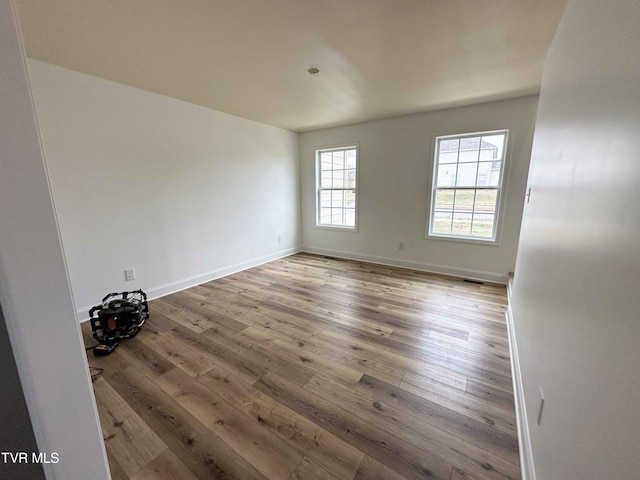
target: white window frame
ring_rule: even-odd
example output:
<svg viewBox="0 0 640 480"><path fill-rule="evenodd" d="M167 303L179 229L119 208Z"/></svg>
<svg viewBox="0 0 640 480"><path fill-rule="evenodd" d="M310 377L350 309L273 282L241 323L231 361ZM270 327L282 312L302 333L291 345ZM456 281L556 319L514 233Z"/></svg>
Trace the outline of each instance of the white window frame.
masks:
<svg viewBox="0 0 640 480"><path fill-rule="evenodd" d="M426 231L426 238L430 239L486 245L499 245L502 229L502 223L504 214L503 209L506 190L505 184L508 177L508 162L510 150L510 133L508 128L468 133L440 135L435 136L433 142L433 158L431 164L431 190L427 212ZM444 140L469 138L488 135L505 134L505 140L501 161L500 178L497 186L478 186L476 177L476 187L459 187L453 186L437 187L439 151L440 141ZM469 235L462 235L451 233L433 233L433 228L436 194L439 189L448 190L473 190L484 189L497 190L497 196L492 237L476 237Z"/></svg>
<svg viewBox="0 0 640 480"><path fill-rule="evenodd" d="M359 185L359 142L350 142L344 144L319 147L315 148L315 168L316 190L316 218L315 227L319 229L325 229L352 232L357 232L358 228L358 217L359 203L358 199ZM321 188L321 153L336 151L355 150L355 188ZM328 224L321 223L321 191L334 191L336 190L355 190L354 226L348 226Z"/></svg>

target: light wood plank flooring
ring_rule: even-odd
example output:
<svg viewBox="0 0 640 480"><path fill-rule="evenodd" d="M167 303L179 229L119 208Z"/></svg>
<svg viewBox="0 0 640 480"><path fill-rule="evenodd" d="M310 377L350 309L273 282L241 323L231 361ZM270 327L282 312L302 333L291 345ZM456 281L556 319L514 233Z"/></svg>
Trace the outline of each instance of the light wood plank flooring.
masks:
<svg viewBox="0 0 640 480"><path fill-rule="evenodd" d="M505 320L506 294L504 286L468 283L461 280L402 269L303 254L298 254L150 302L151 317L138 336L122 343L109 357L96 358L89 352L89 364L105 370L93 384L113 479L310 479L376 479L499 480L520 478L514 407Z"/></svg>

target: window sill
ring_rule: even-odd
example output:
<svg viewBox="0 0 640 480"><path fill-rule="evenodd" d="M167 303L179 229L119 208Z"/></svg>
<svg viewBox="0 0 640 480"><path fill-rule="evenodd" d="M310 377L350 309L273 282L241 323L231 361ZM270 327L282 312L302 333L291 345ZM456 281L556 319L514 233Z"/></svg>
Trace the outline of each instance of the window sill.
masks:
<svg viewBox="0 0 640 480"><path fill-rule="evenodd" d="M315 225L314 228L322 230L339 231L350 233L357 233L357 227L342 227L338 226L320 225Z"/></svg>
<svg viewBox="0 0 640 480"><path fill-rule="evenodd" d="M450 242L463 243L477 245L491 246L495 247L500 246L500 241L497 239L486 239L462 237L439 235L427 234L425 238L427 240L433 240Z"/></svg>

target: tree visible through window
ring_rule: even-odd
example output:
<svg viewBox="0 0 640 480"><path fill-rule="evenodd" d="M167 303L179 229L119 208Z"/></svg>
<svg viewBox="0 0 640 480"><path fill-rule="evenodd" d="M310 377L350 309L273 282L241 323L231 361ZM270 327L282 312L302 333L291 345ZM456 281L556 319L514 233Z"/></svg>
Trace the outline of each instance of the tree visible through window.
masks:
<svg viewBox="0 0 640 480"><path fill-rule="evenodd" d="M474 239L496 241L499 205L501 196L505 154L508 131L504 130L464 135L437 137L434 160L433 179L433 187L428 235L433 236Z"/></svg>
<svg viewBox="0 0 640 480"><path fill-rule="evenodd" d="M349 229L356 229L356 189L357 167L357 146L351 145L344 147L316 150L317 174L316 182L317 186L317 225Z"/></svg>

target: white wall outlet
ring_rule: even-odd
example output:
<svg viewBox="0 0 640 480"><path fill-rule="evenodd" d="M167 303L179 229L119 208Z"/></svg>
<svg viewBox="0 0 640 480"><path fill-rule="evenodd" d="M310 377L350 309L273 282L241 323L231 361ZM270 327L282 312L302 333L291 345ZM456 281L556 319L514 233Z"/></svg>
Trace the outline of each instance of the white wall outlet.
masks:
<svg viewBox="0 0 640 480"><path fill-rule="evenodd" d="M277 239L278 244L281 244L282 242L282 236L278 236Z"/></svg>
<svg viewBox="0 0 640 480"><path fill-rule="evenodd" d="M399 243L398 241L398 250L402 250L401 251L405 249L405 245L404 242L400 241Z"/></svg>
<svg viewBox="0 0 640 480"><path fill-rule="evenodd" d="M542 388L540 388L540 396L538 406L537 424L540 425L541 423L542 416L545 400Z"/></svg>
<svg viewBox="0 0 640 480"><path fill-rule="evenodd" d="M136 279L135 270L136 269L125 269L125 280L127 281L131 281Z"/></svg>

